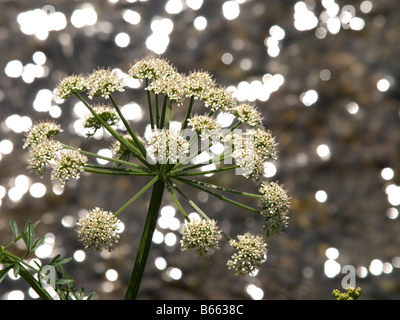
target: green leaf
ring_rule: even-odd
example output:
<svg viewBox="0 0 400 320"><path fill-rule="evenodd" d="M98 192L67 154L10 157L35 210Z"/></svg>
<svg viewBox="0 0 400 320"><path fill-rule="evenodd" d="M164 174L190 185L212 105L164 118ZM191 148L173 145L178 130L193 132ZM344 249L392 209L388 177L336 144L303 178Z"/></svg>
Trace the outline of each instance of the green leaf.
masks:
<svg viewBox="0 0 400 320"><path fill-rule="evenodd" d="M61 284L59 285L66 284L71 284L75 281L72 279L57 279L56 282L56 284Z"/></svg>
<svg viewBox="0 0 400 320"><path fill-rule="evenodd" d="M87 298L87 300L92 300L94 298L95 294L95 292L91 292L91 293Z"/></svg>
<svg viewBox="0 0 400 320"><path fill-rule="evenodd" d="M13 219L11 219L10 222L13 233L15 238L19 237L18 236L18 227L16 221Z"/></svg>
<svg viewBox="0 0 400 320"><path fill-rule="evenodd" d="M72 260L72 258L64 258L66 259L62 259L55 262L52 261L48 264L53 266L55 267L60 265L65 264Z"/></svg>
<svg viewBox="0 0 400 320"><path fill-rule="evenodd" d="M11 266L9 266L1 270L0 271L0 284L3 281L8 274L9 270L13 267Z"/></svg>
<svg viewBox="0 0 400 320"><path fill-rule="evenodd" d="M33 241L31 237L32 231L32 226L31 222L27 221L25 224L24 229L22 234L22 238L24 242L28 249L28 251L31 246Z"/></svg>
<svg viewBox="0 0 400 320"><path fill-rule="evenodd" d="M44 237L42 237L37 240L35 242L32 247L30 251L32 251L39 247L44 241Z"/></svg>
<svg viewBox="0 0 400 320"><path fill-rule="evenodd" d="M14 271L14 275L16 279L17 278L19 274L20 269L20 265L21 264L17 263L13 266Z"/></svg>

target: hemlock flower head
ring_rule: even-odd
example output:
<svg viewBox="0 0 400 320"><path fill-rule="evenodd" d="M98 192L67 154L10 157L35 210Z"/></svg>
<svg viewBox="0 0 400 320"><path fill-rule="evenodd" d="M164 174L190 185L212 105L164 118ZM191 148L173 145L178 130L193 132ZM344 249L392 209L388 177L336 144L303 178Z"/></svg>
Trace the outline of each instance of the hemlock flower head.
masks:
<svg viewBox="0 0 400 320"><path fill-rule="evenodd" d="M245 123L251 127L260 128L258 127L263 127L262 120L263 120L262 115L258 112L256 108L247 104L239 104L234 110L234 114L239 120L240 121Z"/></svg>
<svg viewBox="0 0 400 320"><path fill-rule="evenodd" d="M161 77L167 77L171 75L176 72L176 68L169 63L166 59L160 58L156 58L148 57L141 59L137 60L129 69L128 73L131 77L142 80L145 79L157 79Z"/></svg>
<svg viewBox="0 0 400 320"><path fill-rule="evenodd" d="M237 105L237 101L233 96L231 92L227 91L226 88L218 86L219 87L213 87L207 90L206 94L204 98L205 107L210 107L213 112L219 110L226 113L233 113Z"/></svg>
<svg viewBox="0 0 400 320"><path fill-rule="evenodd" d="M74 94L75 93L83 92L87 91L88 88L87 79L81 75L73 75L66 77L61 80L60 81L55 91L55 98L58 99L64 100L68 98Z"/></svg>
<svg viewBox="0 0 400 320"><path fill-rule="evenodd" d="M192 72L186 77L184 85L184 93L186 97L192 97L195 99L201 99L205 97L207 93L211 88L215 87L215 82L209 73L204 71L196 71Z"/></svg>
<svg viewBox="0 0 400 320"><path fill-rule="evenodd" d="M110 94L117 91L122 92L124 91L124 84L123 79L118 76L117 72L112 72L110 68L106 69L99 68L88 75L87 82L89 98L100 96L104 97L105 99L109 98Z"/></svg>
<svg viewBox="0 0 400 320"><path fill-rule="evenodd" d="M189 144L186 139L182 136L178 130L168 129L164 129L162 130L154 130L148 140L148 158L155 160L158 164L174 163L183 162L187 157L189 150Z"/></svg>
<svg viewBox="0 0 400 320"><path fill-rule="evenodd" d="M58 151L62 149L61 143L57 141L49 139L46 139L37 144L30 148L29 152L28 165L28 169L33 170L31 171L36 171L38 175L42 176L46 170L46 166L50 161L54 159Z"/></svg>
<svg viewBox="0 0 400 320"><path fill-rule="evenodd" d="M287 228L289 218L288 213L290 206L290 199L287 194L286 190L282 186L275 182L269 182L263 181L259 190L262 196L260 199L259 204L261 208L261 213L265 219L265 224L263 228L267 236L280 233L283 229Z"/></svg>
<svg viewBox="0 0 400 320"><path fill-rule="evenodd" d="M222 231L218 227L215 220L196 219L192 219L191 221L186 223L183 230L183 234L182 238L180 242L182 251L190 250L194 250L201 256L208 256L214 252L215 250L219 249L219 242L222 237Z"/></svg>
<svg viewBox="0 0 400 320"><path fill-rule="evenodd" d="M107 124L111 126L113 125L117 125L120 120L114 108L113 107L102 104L98 105L93 106L93 108L94 112L98 114ZM87 136L93 136L96 132L96 131L102 127L101 123L92 113L88 113L83 122L83 127L86 129L93 129L93 131L87 133Z"/></svg>
<svg viewBox="0 0 400 320"><path fill-rule="evenodd" d="M82 154L79 150L73 150L63 149L56 153L53 158L51 164L52 168L51 179L54 180L60 180L62 188L71 177L77 180L80 178L80 175L84 170L85 165L88 160L86 156Z"/></svg>
<svg viewBox="0 0 400 320"><path fill-rule="evenodd" d="M228 268L234 271L235 275L250 274L259 269L263 261L265 261L267 252L267 246L264 241L262 237L258 236L251 235L250 233L245 233L247 234L237 236L238 241L232 239L229 243L237 252L232 255L231 259L227 263Z"/></svg>
<svg viewBox="0 0 400 320"><path fill-rule="evenodd" d="M63 131L60 126L54 121L48 120L50 121L42 121L33 125L26 136L25 142L22 148L30 148L34 147L40 143L54 136Z"/></svg>
<svg viewBox="0 0 400 320"><path fill-rule="evenodd" d="M277 233L287 226L289 202L285 189L278 184L263 182L259 190L262 195L236 190L217 183L231 180L220 176L227 173L239 174L257 181L264 176L265 161L277 159L277 144L270 131L264 128L261 114L256 107L245 103L239 104L231 91L216 83L207 71L194 71L187 74L179 73L176 68L164 58L148 58L136 60L129 70L129 76L145 82L150 134L139 135L132 126L111 94L124 91L124 82L119 73L110 69L98 68L86 77L72 75L61 80L55 91L56 98L65 99L73 95L91 112L83 121L84 128L88 129L88 136L94 135L98 129L103 128L115 139L111 147L113 158L74 148L53 140L53 136L63 130L53 121L37 123L26 136L24 148L29 148L29 168L43 174L47 165L52 166L51 179L59 179L63 187L71 178L79 179L82 172L98 174L125 176L136 179L146 178L151 179L114 214L96 207L77 223L77 233L87 249L111 251L118 241L118 215L150 188L152 188L151 203L148 208L148 218L156 217L161 208L163 192L167 190L187 222L189 217L180 201L184 200L206 219L191 220L184 226L181 243L183 251L193 250L202 256L208 256L219 249L219 242L223 235L236 251L226 265L238 275L254 273L265 259L267 251L263 238L246 233L233 240L218 227L215 221L207 217L200 207L185 194L182 184L198 189L227 203L263 216L265 220L264 231L267 236ZM137 268L144 268L145 259L141 261L141 255L146 254L154 231L146 225L148 231L142 239L138 256L133 272L138 277ZM87 91L88 98L101 97L110 100L112 107L104 104L90 105L79 92ZM112 162L112 165L89 164L87 156ZM218 115L230 115L232 123L222 125ZM239 196L253 198L256 208L249 202L241 202ZM213 180L202 181L201 177L215 175ZM187 109L182 111L173 108L187 104ZM219 142L222 148L214 143Z"/></svg>
<svg viewBox="0 0 400 320"><path fill-rule="evenodd" d="M113 250L119 239L118 228L120 221L117 217L114 217L113 213L109 211L105 211L99 207L95 207L94 209L90 210L88 214L77 222L77 232L79 237L85 246L85 249L89 250L93 249L96 251L100 251L104 249L108 250L109 252Z"/></svg>
<svg viewBox="0 0 400 320"><path fill-rule="evenodd" d="M210 140L216 141L220 138L222 131L221 126L215 118L210 117L206 115L196 115L188 120L188 126L200 136L201 140L212 139Z"/></svg>

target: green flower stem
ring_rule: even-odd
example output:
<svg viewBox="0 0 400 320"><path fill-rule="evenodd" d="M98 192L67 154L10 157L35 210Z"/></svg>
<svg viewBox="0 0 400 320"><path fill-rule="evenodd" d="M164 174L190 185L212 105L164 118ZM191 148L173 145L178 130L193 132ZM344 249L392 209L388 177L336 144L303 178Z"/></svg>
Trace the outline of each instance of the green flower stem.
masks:
<svg viewBox="0 0 400 320"><path fill-rule="evenodd" d="M126 203L116 212L114 213L114 217L116 217L131 204L139 197L149 188L160 179L156 176L134 196Z"/></svg>
<svg viewBox="0 0 400 320"><path fill-rule="evenodd" d="M203 152L211 148L213 144L212 142L205 146L196 153L193 154L187 158L185 162L188 162L199 155ZM226 156L231 155L232 152L226 152L221 155L212 159L217 159L220 161L227 159L228 159L231 158ZM197 136L199 135L195 135L195 138L191 139L189 147L190 145L190 148L195 141L197 141ZM184 163L179 163L174 166L173 170L178 169ZM229 132L224 135L225 137ZM191 170L186 168L185 170ZM193 143L192 141L193 139L194 141ZM241 124L240 122L239 125Z"/></svg>
<svg viewBox="0 0 400 320"><path fill-rule="evenodd" d="M206 175L204 174L218 173L235 169L239 168L241 166L235 165L227 167L226 167L210 170L203 171L189 172L178 174L174 175L174 177L187 176ZM204 166L204 164L201 165Z"/></svg>
<svg viewBox="0 0 400 320"><path fill-rule="evenodd" d="M62 147L66 149L74 150L78 151L83 154L89 156L115 163L117 164L129 166L138 169L142 170L144 172L152 172L148 170L148 168L141 166L140 165L125 161L119 159L111 158L97 154L90 152L77 148L61 143Z"/></svg>
<svg viewBox="0 0 400 320"><path fill-rule="evenodd" d="M190 222L190 217L189 219L188 215L180 203L173 191L171 187L173 184L168 180L164 180L165 184L173 200L182 214L186 221Z"/></svg>
<svg viewBox="0 0 400 320"><path fill-rule="evenodd" d="M231 158L231 153L225 153L219 156L218 156L206 161L189 166L184 167L179 169L179 166L175 166L170 172L171 175L175 175L178 173L191 170L207 165L211 164L220 163L223 161ZM224 168L217 169L215 170L223 171L230 170L235 168L239 166L235 166ZM186 158L184 162L188 161ZM177 163L181 165L184 163ZM203 173L204 175L204 170Z"/></svg>
<svg viewBox="0 0 400 320"><path fill-rule="evenodd" d="M154 121L152 107L150 91L148 90L146 90L147 94L148 105L149 109L150 121L152 131L154 128ZM148 78L146 78L145 81L146 89L149 85Z"/></svg>
<svg viewBox="0 0 400 320"><path fill-rule="evenodd" d="M167 129L169 129L170 124L172 116L172 107L173 103L171 100L168 107L168 111L167 124Z"/></svg>
<svg viewBox="0 0 400 320"><path fill-rule="evenodd" d="M150 249L155 228L158 216L162 201L165 185L162 180L159 180L153 185L152 192L146 220L141 240L135 262L130 279L125 297L126 300L132 300L136 299L139 289L141 281Z"/></svg>
<svg viewBox="0 0 400 320"><path fill-rule="evenodd" d="M158 94L155 94L155 101L156 117L156 124L157 128L159 128L160 120L159 107Z"/></svg>
<svg viewBox="0 0 400 320"><path fill-rule="evenodd" d="M213 189L223 191L241 195L253 198L258 198L256 199L262 198L262 195L244 192L237 190L224 187L208 183L202 181L194 180L190 180L191 182L196 184L202 186Z"/></svg>
<svg viewBox="0 0 400 320"><path fill-rule="evenodd" d="M164 127L165 116L167 107L168 99L168 98L165 94L164 98L163 103L161 116L160 121L158 128L161 129Z"/></svg>
<svg viewBox="0 0 400 320"><path fill-rule="evenodd" d="M87 172L97 174L113 175L138 176L153 176L156 174L155 173L139 171L129 170L115 170L105 169L93 168L89 165L85 165L84 169L86 173Z"/></svg>
<svg viewBox="0 0 400 320"><path fill-rule="evenodd" d="M134 147L124 139L96 113L93 109L79 93L75 93L75 94L78 98L88 109L96 118L110 133L116 139L124 146L137 158L149 168L152 168L153 166L147 162L147 160L143 158L140 152Z"/></svg>
<svg viewBox="0 0 400 320"><path fill-rule="evenodd" d="M190 180L178 177L174 177L178 180L191 186L200 190L208 193L214 196L219 199L227 202L234 205L247 210L253 212L260 214L260 210L255 209L251 207L247 206L228 198L212 191L202 186L195 183Z"/></svg>
<svg viewBox="0 0 400 320"><path fill-rule="evenodd" d="M181 130L185 130L187 126L189 117L190 117L193 106L195 101L194 96L191 96L188 108L187 113L183 122L182 123Z"/></svg>
<svg viewBox="0 0 400 320"><path fill-rule="evenodd" d="M204 219L209 220L211 219L185 194L183 192L175 183L170 182L170 183L177 192L194 208ZM230 238L226 233L221 230L222 233L225 238L229 241L231 240L231 236ZM185 219L188 220L188 219L190 218Z"/></svg>
<svg viewBox="0 0 400 320"><path fill-rule="evenodd" d="M131 127L122 113L118 105L110 93L109 99L110 97L110 100L117 112L124 125L133 139L135 143L138 147L144 158L145 156L146 158L146 151L142 143L138 138L137 136L133 131ZM151 111L151 101L149 101L149 107ZM153 117L151 113L151 115L151 120Z"/></svg>

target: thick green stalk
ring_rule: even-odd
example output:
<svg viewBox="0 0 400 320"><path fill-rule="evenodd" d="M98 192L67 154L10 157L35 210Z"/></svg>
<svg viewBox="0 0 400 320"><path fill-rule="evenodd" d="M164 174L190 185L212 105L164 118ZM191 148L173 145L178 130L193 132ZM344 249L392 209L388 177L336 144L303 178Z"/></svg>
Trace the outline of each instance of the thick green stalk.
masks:
<svg viewBox="0 0 400 320"><path fill-rule="evenodd" d="M141 240L135 262L132 272L125 297L126 300L135 300L137 296L144 271L149 252L151 247L152 239L156 224L161 204L165 186L164 182L162 180L158 180L152 187L152 193L150 203L144 228Z"/></svg>

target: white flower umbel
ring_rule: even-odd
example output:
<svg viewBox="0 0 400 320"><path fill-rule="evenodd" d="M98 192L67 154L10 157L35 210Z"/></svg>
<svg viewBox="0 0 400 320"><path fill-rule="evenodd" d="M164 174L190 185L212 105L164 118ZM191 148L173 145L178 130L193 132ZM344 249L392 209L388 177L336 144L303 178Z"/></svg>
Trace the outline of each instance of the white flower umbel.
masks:
<svg viewBox="0 0 400 320"><path fill-rule="evenodd" d="M227 263L228 268L234 271L235 275L250 274L259 269L263 261L265 261L267 252L267 246L262 237L258 236L251 235L250 233L245 233L247 234L237 236L238 241L232 239L229 243L237 252L234 253L231 258Z"/></svg>
<svg viewBox="0 0 400 320"><path fill-rule="evenodd" d="M239 120L240 121L245 123L251 127L258 128L263 127L262 120L263 120L262 115L258 112L256 108L247 104L239 104L234 110L234 114Z"/></svg>
<svg viewBox="0 0 400 320"><path fill-rule="evenodd" d="M42 176L46 169L46 165L55 158L58 151L62 149L62 145L57 141L47 139L37 144L30 148L29 153L28 164L28 168L33 171L35 171L38 175Z"/></svg>
<svg viewBox="0 0 400 320"><path fill-rule="evenodd" d="M123 79L118 76L117 72L112 72L110 68L106 69L99 68L88 75L87 82L89 98L100 96L104 97L105 99L109 98L110 94L117 91L122 92L124 91L124 84Z"/></svg>
<svg viewBox="0 0 400 320"><path fill-rule="evenodd" d="M222 231L218 227L215 220L196 219L192 219L191 221L186 223L183 230L183 234L182 238L180 242L182 251L193 250L197 252L201 256L208 256L212 254L215 250L219 249L219 242L222 237Z"/></svg>
<svg viewBox="0 0 400 320"><path fill-rule="evenodd" d="M274 234L279 234L282 230L287 228L289 218L288 214L290 207L290 199L287 194L286 190L282 186L275 182L269 182L263 181L259 190L262 195L259 202L261 209L261 213L265 219L265 224L263 227L267 237Z"/></svg>
<svg viewBox="0 0 400 320"><path fill-rule="evenodd" d="M74 94L75 93L83 92L87 91L88 87L87 79L81 75L72 75L64 78L59 82L55 91L55 98L58 100L64 100L68 98Z"/></svg>
<svg viewBox="0 0 400 320"><path fill-rule="evenodd" d="M88 160L86 156L82 154L79 150L73 150L63 149L56 153L51 163L52 168L51 179L60 181L62 188L71 177L77 180L80 178L80 175L84 170L85 165Z"/></svg>
<svg viewBox="0 0 400 320"><path fill-rule="evenodd" d="M167 77L171 75L176 72L176 68L169 63L166 59L160 58L156 58L149 57L145 58L136 60L134 64L129 69L128 73L131 77L142 80L145 79L157 79L161 77Z"/></svg>
<svg viewBox="0 0 400 320"><path fill-rule="evenodd" d="M117 217L114 217L113 213L109 211L105 211L96 206L94 209L90 210L88 214L77 222L77 231L78 235L85 246L85 249L89 250L93 249L96 251L102 251L103 248L111 252L118 242L120 236L117 232L120 221Z"/></svg>
<svg viewBox="0 0 400 320"><path fill-rule="evenodd" d="M191 72L186 78L184 85L184 92L186 97L192 97L196 100L205 98L208 91L215 86L215 82L211 76L208 72L200 71Z"/></svg>
<svg viewBox="0 0 400 320"><path fill-rule="evenodd" d="M166 77L160 77L152 81L150 85L145 88L157 95L161 94L167 96L170 100L174 102L178 105L181 105L184 98L184 88L183 86L185 78L182 74L176 72Z"/></svg>
<svg viewBox="0 0 400 320"><path fill-rule="evenodd" d="M233 113L237 105L237 102L230 91L228 91L223 87L213 87L206 91L204 99L205 107L210 107L213 112L218 110L227 113Z"/></svg>
<svg viewBox="0 0 400 320"><path fill-rule="evenodd" d="M44 141L54 136L63 131L61 128L61 126L54 121L50 120L42 121L33 125L27 134L23 148L32 148Z"/></svg>

